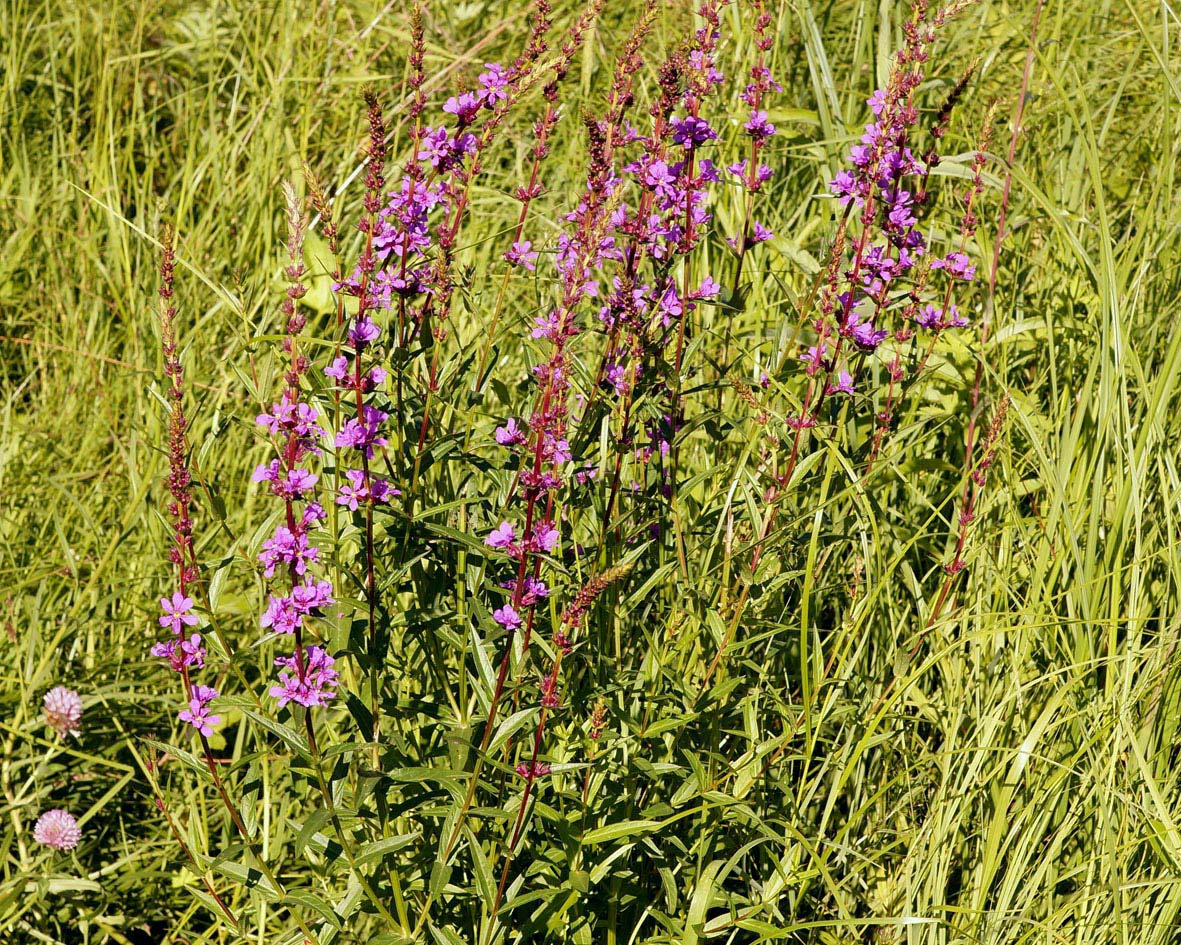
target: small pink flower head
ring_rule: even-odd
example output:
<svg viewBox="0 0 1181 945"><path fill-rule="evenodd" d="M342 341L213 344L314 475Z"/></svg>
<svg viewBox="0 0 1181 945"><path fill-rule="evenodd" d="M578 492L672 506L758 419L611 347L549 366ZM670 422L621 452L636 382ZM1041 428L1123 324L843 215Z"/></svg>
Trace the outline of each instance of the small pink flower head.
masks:
<svg viewBox="0 0 1181 945"><path fill-rule="evenodd" d="M58 686L48 691L44 698L44 712L46 723L62 738L68 734L76 737L80 735L80 721L83 709L81 699L77 693L63 686Z"/></svg>
<svg viewBox="0 0 1181 945"><path fill-rule="evenodd" d="M35 823L33 834L35 841L49 846L58 851L70 850L77 846L81 838L81 831L75 819L69 812L59 809L52 809L42 814Z"/></svg>

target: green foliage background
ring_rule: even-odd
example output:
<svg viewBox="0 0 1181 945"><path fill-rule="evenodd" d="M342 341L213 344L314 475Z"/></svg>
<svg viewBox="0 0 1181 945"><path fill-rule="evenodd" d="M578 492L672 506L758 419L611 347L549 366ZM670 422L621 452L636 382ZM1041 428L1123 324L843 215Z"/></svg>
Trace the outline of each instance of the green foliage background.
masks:
<svg viewBox="0 0 1181 945"><path fill-rule="evenodd" d="M556 766L588 761L587 714L600 697L610 711L582 807L584 767L560 770L542 790L501 917L488 916L488 884L517 798L504 764L489 767L469 835L439 870L440 836L471 769L472 692L487 682L476 650L495 660L494 625L473 609L489 582L475 540L509 483L480 444L524 389L527 325L542 303L538 285L514 280L485 397L469 399L471 360L485 339L512 188L526 167L536 96L511 120L475 192L447 361L445 430L424 471L421 527L386 539L410 549L389 568L391 735L383 776L333 782L356 868L317 809L316 779L299 752L263 731L231 726L229 781L266 838L259 852L289 888L284 898L252 872L211 787L178 756L155 771L176 825L257 942L300 940L297 915L326 941L399 941L353 878L358 867L391 904L395 877L421 941L1058 943L1181 943L1179 479L1181 24L1177 8L1147 0L1048 0L1042 15L1000 266L992 308L993 338L947 351L872 480L863 480L834 443L800 474L720 669L702 686L737 596L731 556L763 523L757 449L766 433L732 389L704 384L682 462L690 529L689 574L656 553L602 604L548 751ZM0 625L0 939L6 942L232 942L152 800L149 737L177 745L174 683L147 655L165 577L164 430L154 298L160 218L175 220L181 235L178 294L201 505L198 540L217 586L216 619L240 649L234 670L263 686L270 654L256 645L259 585L251 557L268 512L247 476L266 451L251 420L273 382L283 226L279 183L307 164L342 193L346 220L359 206L363 83L382 91L397 142L408 27L402 3L71 3L4 0L0 5ZM736 373L751 381L773 358L832 232L832 202L817 199L865 119L864 98L881 79L906 9L893 0L777 3L778 174L763 207L779 239L764 249L741 310L706 312L698 350L715 352L727 334ZM945 175L963 174L989 102L1001 101L994 153L1006 154L1035 4L982 0L945 31L934 68L933 97L975 59L980 67L948 140ZM547 244L578 191L585 158L577 113L600 108L613 59L638 5L612 1L571 74L533 241ZM512 59L526 27L522 2L430 3L428 65L436 100L484 61ZM988 411L1009 392L1009 423L952 601L926 629L954 537L969 389L978 358L985 366ZM60 751L39 719L43 692L64 681L86 700L85 734ZM31 823L48 806L69 806L86 835L75 855L50 855L31 842ZM1004 159L993 160L976 255L991 260ZM685 33L686 5L662 7L649 58ZM750 68L750 42L729 43L728 76ZM723 232L732 232L739 199L723 196L716 208ZM535 692L526 666L515 672L526 711ZM711 246L702 271L726 272L727 257ZM559 33L579 9L555 3ZM766 394L775 425L787 406Z"/></svg>

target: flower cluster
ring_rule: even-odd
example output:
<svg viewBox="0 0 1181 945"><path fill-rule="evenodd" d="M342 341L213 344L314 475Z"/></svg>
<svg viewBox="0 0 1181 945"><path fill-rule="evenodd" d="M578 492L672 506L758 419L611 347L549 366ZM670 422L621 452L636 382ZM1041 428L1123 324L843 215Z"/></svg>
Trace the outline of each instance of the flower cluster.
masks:
<svg viewBox="0 0 1181 945"><path fill-rule="evenodd" d="M632 125L613 103L630 101L630 79L638 65L638 45L625 48L612 92L612 107L597 125L610 165L605 187L612 207L599 243L586 258L595 271L587 274L587 295L598 299L597 315L606 339L588 402L608 398L614 414L613 440L617 446L605 517L610 519L619 487L623 456L633 449L634 407L639 389L652 386L652 403L670 400L659 419L650 419L642 428L654 435L652 447L633 450L641 461L667 457L681 416L677 397L665 382L669 372L655 370L664 359L672 362L671 373L679 376L687 324L699 304L715 300L721 288L709 275L694 279L690 255L705 235L712 216L707 208L710 187L720 182L720 171L708 154L719 134L702 112L703 105L724 79L716 64L720 2L705 2L697 12L703 23L684 48L676 50L659 66L659 94L649 111L651 123L645 134ZM580 249L578 227L558 237L558 261L560 272ZM597 478L599 471L593 464L576 461L573 482L582 485ZM555 328L553 315L539 319L533 337L552 337ZM670 471L660 462L661 494L671 494ZM585 200L566 220L576 225L585 211ZM642 37L643 20L632 38Z"/></svg>
<svg viewBox="0 0 1181 945"><path fill-rule="evenodd" d="M60 809L52 809L42 814L35 823L33 833L34 840L59 851L67 851L76 847L81 839L81 830L75 818L67 811Z"/></svg>
<svg viewBox="0 0 1181 945"><path fill-rule="evenodd" d="M756 18L754 26L754 35L758 56L741 97L748 109L748 117L742 128L749 139L749 151L745 158L730 165L727 171L738 180L746 193L745 210L741 234L726 240L739 256L735 279L740 276L746 251L752 246L772 238L772 231L753 217L754 197L773 176L773 170L763 159L764 148L778 130L768 117L766 98L771 92L781 92L782 88L772 75L766 63L767 52L773 44L773 37L770 31L771 17L761 0L755 0Z"/></svg>
<svg viewBox="0 0 1181 945"><path fill-rule="evenodd" d="M269 694L276 699L280 707L292 702L308 707L325 705L334 697L339 674L333 669L335 661L321 646L311 645L289 657L277 657L274 664L281 668L278 685L271 687Z"/></svg>
<svg viewBox="0 0 1181 945"><path fill-rule="evenodd" d="M801 357L809 377L820 375L825 379L794 422L797 431L815 423L818 406L826 395L856 393L860 366L892 336L899 347L913 338L917 328L932 332L931 343L943 330L967 326L967 320L952 302L949 290L941 301L927 299L932 274L942 271L950 282L971 280L975 270L966 254L958 250L930 260L927 243L919 227L921 213L929 201L927 189L931 169L939 160L936 146L945 129L948 113L964 87L958 84L934 122L931 147L920 157L911 149L920 117L914 94L922 81L937 25L921 11L906 27L906 44L895 56L886 88L876 90L866 101L873 118L829 187L845 211L820 303L821 315L815 322L816 339ZM887 417L892 409L895 387L904 374L900 352L895 351L888 367ZM892 331L881 324L896 309L902 323ZM847 240L846 222L856 222L856 235ZM842 263L841 255L848 244L851 258ZM882 433L875 434L875 452Z"/></svg>

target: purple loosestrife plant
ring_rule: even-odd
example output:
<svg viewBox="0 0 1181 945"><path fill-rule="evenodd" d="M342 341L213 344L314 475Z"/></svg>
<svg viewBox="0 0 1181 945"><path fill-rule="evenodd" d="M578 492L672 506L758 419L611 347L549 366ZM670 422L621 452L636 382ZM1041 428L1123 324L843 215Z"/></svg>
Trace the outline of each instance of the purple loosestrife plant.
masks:
<svg viewBox="0 0 1181 945"><path fill-rule="evenodd" d="M489 745L504 692L518 631L523 654L528 652L538 605L549 597L549 588L541 574L544 559L558 550L561 532L554 519L557 494L572 456L566 434L570 403L570 343L578 333L577 314L582 302L598 293L592 274L604 258L615 253L611 203L617 181L611 171L611 155L617 142L624 140L625 114L632 100L633 77L642 62L641 47L655 19L655 3L649 0L620 53L604 120L584 116L590 157L584 193L578 207L565 218L572 227L560 235L557 248L558 300L550 311L536 319L530 335L544 345L545 358L532 369L532 404L527 418L508 417L494 435L495 443L518 454L519 465L503 516L487 535L484 544L508 563L511 577L500 584L509 594L488 608L505 633L477 761L460 812L443 848L445 859L455 846L479 784L481 757ZM529 203L542 193L537 180L538 165L549 149L545 141L557 117L555 105L558 84L591 18L602 6L596 2L579 21L564 49L553 79L544 89L547 106L533 151L533 171L527 191L518 194L522 207L513 243L519 243ZM514 516L509 509L524 506Z"/></svg>
<svg viewBox="0 0 1181 945"><path fill-rule="evenodd" d="M519 454L520 464L507 504L524 508L510 521L505 517L488 533L484 544L509 562L511 578L503 583L509 598L490 607L494 619L505 631L497 675L485 723L481 751L488 746L506 682L516 634L521 629L521 650L527 654L538 604L549 597L549 587L542 577L543 560L558 550L561 532L555 520L556 498L572 457L567 436L570 402L570 343L579 332L578 313L583 301L598 294L598 286L591 276L604 259L617 254L614 238L612 201L617 181L610 168L614 144L624 139L624 115L632 97L632 77L641 64L640 47L654 20L655 6L649 2L625 44L615 72L606 117L601 120L583 118L589 141L590 160L582 200L566 218L571 227L559 236L557 248L558 302L547 314L536 318L530 336L542 343L545 356L532 370L534 389L530 414L523 421L511 416L495 433L495 442ZM463 811L470 805L476 786L476 777L471 779ZM450 849L458 833L458 826L446 848ZM535 166L543 154L534 150Z"/></svg>
<svg viewBox="0 0 1181 945"><path fill-rule="evenodd" d="M732 638L787 487L807 448L809 432L826 422L823 405L847 398L856 404L873 396L865 387L868 364L888 353L885 407L876 417L877 428L887 427L897 404L896 387L906 375L901 348L923 330L930 332L928 354L943 331L964 327L966 320L952 303L951 284L970 280L975 271L965 251L968 245L962 224L960 248L934 259L919 223L930 206L929 179L952 108L964 90L966 78L958 82L934 120L930 146L918 157L920 114L916 99L938 30L971 0L957 1L932 13L926 0L916 0L904 29L905 43L893 58L886 88L875 90L866 103L873 117L828 188L842 210L813 313L806 300L801 317L812 316L813 337L803 341L797 357L803 368L804 387L799 406L787 419L792 442L785 468L775 471L764 498L768 508L755 539L735 614L707 671L706 683L712 678ZM875 431L867 448L867 470L871 468L885 429ZM943 297L931 294L932 273L941 273L947 281ZM964 219L975 225L970 197ZM980 193L975 178L970 193Z"/></svg>
<svg viewBox="0 0 1181 945"><path fill-rule="evenodd" d="M530 34L524 50L507 68L495 63L486 63L476 92L463 92L448 99L442 110L454 118L454 131L444 125L427 129L439 146L417 151L414 159L429 161L446 200L429 281L430 290L423 301L416 323L425 345L430 351L424 384L424 397L411 481L416 483L430 427L432 399L438 389L440 359L452 302L453 283L451 274L456 243L469 206L471 185L481 170L481 155L489 148L508 115L535 76L538 62L548 48L547 35L552 25L550 0L534 0ZM556 69L563 75L589 21L585 15L575 25L557 60ZM533 265L536 255L518 235L508 256L524 265Z"/></svg>
<svg viewBox="0 0 1181 945"><path fill-rule="evenodd" d="M976 153L973 159L971 181L963 198L964 211L960 223L959 248L931 261L916 277L901 318L902 324L895 332L897 347L888 368L888 382L884 407L877 415L877 424L867 462L867 474L872 468L885 438L889 433L898 401L921 375L942 334L947 330L967 327L968 322L953 300L956 287L971 282L976 270L966 252L978 224L975 207L983 190L982 173L991 139L993 111L990 107ZM971 74L966 71L946 99L931 127L931 142L923 158L924 171L916 200L920 208L928 202L929 173L940 161L937 147L947 130L952 109L963 94ZM934 272L944 275L945 290L941 299L926 301L938 286L931 283ZM909 341L913 347L922 344L926 335L921 358L904 358L904 347Z"/></svg>
<svg viewBox="0 0 1181 945"><path fill-rule="evenodd" d="M894 59L887 88L876 90L867 101L873 118L848 156L848 168L839 172L828 186L844 211L820 298L814 340L801 356L808 382L800 412L794 418L793 466L803 431L815 426L826 397L856 394L864 365L892 335L896 346L911 340L917 327L932 330L932 344L942 331L967 324L951 302L950 290L937 307L927 297L931 270L945 270L950 280L969 279L974 271L962 250L931 260L926 239L920 231L920 215L929 203L928 184L930 170L939 161L936 146L946 127L947 119L967 80L960 80L935 122L931 145L921 159L912 150L920 117L914 95L925 76L925 66L939 26L959 7L928 15L925 0L918 1L905 28L906 44ZM901 378L901 359L896 354L887 368L891 386ZM897 322L893 330L882 325L893 316Z"/></svg>
<svg viewBox="0 0 1181 945"><path fill-rule="evenodd" d="M933 169L963 78L930 122L922 119L930 47L952 7L933 13L919 0L884 87L868 98L870 120L829 189L837 228L811 289L798 295L765 249L777 138L776 26L766 0L699 0L683 36L653 29L665 6L645 1L604 85L607 99L567 129L563 83L604 0L553 17L549 0L535 0L520 54L456 59L441 89L429 82L424 15L411 11L400 113L364 93L369 138L355 239L344 240L322 187L307 180L328 246L335 307L304 298L306 214L289 185L280 384L255 410L270 451L252 477L271 514L256 556L266 595L255 616L275 651L237 703L214 692L201 630L220 626L196 573L180 374L167 304L164 354L170 386L170 487L176 581L161 602L159 653L181 677L186 699L178 718L195 732L245 848L309 942L338 926L347 937L495 941L507 931L500 910L532 924L520 905L568 886L592 903L584 862L630 822L666 817L687 798L654 764L683 768L676 751L697 751L693 730L660 714L675 701L719 738L709 746L710 789L731 790L727 751L741 739L712 679L740 626L744 659L762 639L776 652L783 636L762 635L799 589L796 546L787 497L816 512L846 499L829 493L828 458L852 443L850 469L868 476L933 349L966 326L985 144L974 161L957 235L936 225ZM745 286L775 275L801 320L770 377L740 381L723 352L717 411L699 407L711 328L746 339ZM981 443L942 578L947 597L1002 431L1003 407ZM562 146L557 129L586 138L585 179L551 219L543 182L563 176L544 161ZM291 797L267 810L256 797L236 810L226 792L245 788L263 751L270 776L289 761ZM238 927L205 862L225 854L188 846L154 782L160 806L212 902ZM738 459L721 399L729 388L750 411L756 443ZM493 148L511 118L533 104L532 138L505 156ZM236 737L235 757L215 764L208 748L224 714ZM842 598L827 582L803 585L814 616ZM78 715L63 697L45 716L57 732L76 731ZM634 844L636 886L660 851L655 829L648 846ZM618 886L632 867L617 855L611 908L635 915ZM284 886L306 848L316 880ZM756 759L765 773L793 748L785 726L782 745ZM766 663L794 680L795 656L771 652ZM295 913L305 906L326 922L313 933ZM230 659L224 669L247 682L247 659ZM648 41L666 41L646 71ZM327 316L323 327L304 324L312 308ZM781 389L794 395L786 412L774 399ZM604 738L609 705L619 730ZM559 50L551 19L567 28ZM718 193L734 192L732 218Z"/></svg>
<svg viewBox="0 0 1181 945"><path fill-rule="evenodd" d="M363 93L368 110L369 148L362 221L363 249L351 279L336 288L356 298L356 310L347 332L347 354L338 356L324 372L342 391L342 399L354 412L337 430L333 440L338 468L345 468L346 481L335 500L340 505L363 509L365 594L366 606L372 739L376 744L380 727L379 675L381 659L377 618L378 590L374 545L373 504L387 501L398 492L371 469L377 450L388 444L381 427L389 415L374 402L387 374L369 355L383 334L373 315L390 307L394 295L422 293L424 270L413 263L427 245L425 215L433 205L431 193L414 174L410 174L384 214L382 205L385 159L385 128L381 107L372 89ZM380 263L388 257L397 257L398 275L394 282Z"/></svg>
<svg viewBox="0 0 1181 945"><path fill-rule="evenodd" d="M736 297L747 252L752 246L771 238L772 232L753 216L756 196L773 176L773 169L762 160L765 147L778 130L769 120L766 108L768 96L783 89L772 75L767 63L767 55L773 44L772 19L762 0L754 0L753 6L755 11L754 42L757 52L757 59L741 97L748 110L748 116L742 128L749 140L748 152L744 159L730 164L727 171L738 180L744 191L744 210L740 234L727 240L738 257L731 295Z"/></svg>
<svg viewBox="0 0 1181 945"><path fill-rule="evenodd" d="M573 227L559 237L558 268L562 288L560 305L536 320L532 335L549 343L550 359L533 370L543 388L528 423L534 468L520 472L517 482L526 506L526 520L520 535L512 524L503 520L485 541L519 561L510 601L492 615L511 635L526 622L522 648L527 650L536 604L549 590L540 579L541 552L552 552L559 528L551 519L557 494L567 483L572 455L568 439L571 342L580 334L576 316L583 298L599 296L598 272L606 262L620 265L624 275L613 280L611 294L598 314L611 336L615 327L642 338L650 329L665 337L670 326L683 322L694 299L713 295L712 279L701 289L690 289L687 275L682 289L671 275L672 261L691 252L709 215L703 208L704 184L718 178L709 162L695 163L697 149L718 137L698 113L702 97L722 79L711 61L718 37L717 4L706 3L700 12L706 25L696 33L688 55L676 54L661 67L660 97L652 109L654 135L645 141L623 122L624 108L610 108L608 120L586 122L591 144L587 190L578 207L565 218ZM553 641L555 658L540 687L540 713L529 761L516 767L524 782L523 795L505 853L494 909L501 902L535 780L550 769L538 760L548 714L560 707L560 662L572 645L569 634L591 601L629 569L621 566L590 582L576 597ZM634 215L627 210L620 179L613 171L615 152L636 141L644 147L641 157L623 169L637 182L640 198ZM632 75L646 23L641 18L613 89L612 106L631 96L620 74ZM657 261L661 278L637 290L636 265L645 257ZM600 378L618 366L609 361L616 335L608 340L608 354L600 361ZM533 513L543 492L546 496L546 516L539 523ZM695 66L682 94L686 59ZM507 426L498 431L498 441L514 438ZM677 103L684 104L687 114L679 118L672 114ZM529 611L525 622L518 611L523 604ZM525 566L530 554L534 555L531 570Z"/></svg>
<svg viewBox="0 0 1181 945"><path fill-rule="evenodd" d="M238 834L249 846L253 835L227 788L209 742L223 720L211 704L221 696L217 688L192 680L193 672L204 667L206 655L201 634L192 629L200 625L193 596L199 589L199 572L193 538L191 479L188 463L187 419L184 410L184 377L175 336L176 309L173 303L173 283L175 263L174 229L166 225L162 231L161 302L160 328L169 406L169 513L172 520L172 537L168 558L176 570L175 590L161 601L160 626L169 630L170 637L153 645L152 654L163 659L181 677L186 705L178 711L178 719L197 734L208 773ZM275 889L283 888L265 861L255 855L252 860ZM236 918L206 879L211 898L236 927ZM155 783L157 807L172 824L171 816ZM309 936L310 930L302 918L297 916L294 922ZM175 828L173 832L192 861L193 856Z"/></svg>
<svg viewBox="0 0 1181 945"><path fill-rule="evenodd" d="M501 280L490 321L488 334L482 348L475 376L477 386L483 383L488 356L496 331L512 273L517 267L530 272L535 272L539 255L531 240L524 238L524 231L532 202L545 192L540 177L541 165L550 152L550 137L559 119L559 89L568 72L574 55L580 48L587 30L601 12L605 0L591 0L571 28L542 90L545 107L544 115L533 124L534 143L530 151L531 165L528 182L514 190L513 196L520 206L510 245L501 257L508 263Z"/></svg>

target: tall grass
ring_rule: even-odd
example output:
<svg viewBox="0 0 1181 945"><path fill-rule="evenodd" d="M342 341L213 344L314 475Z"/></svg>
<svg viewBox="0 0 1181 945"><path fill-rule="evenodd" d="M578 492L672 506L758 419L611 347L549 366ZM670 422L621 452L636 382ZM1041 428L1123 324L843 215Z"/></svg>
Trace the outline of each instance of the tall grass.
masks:
<svg viewBox="0 0 1181 945"><path fill-rule="evenodd" d="M538 783L511 866L504 865L523 791L512 770L533 740L540 658L515 652L501 720L479 752L500 652L482 536L513 485L485 445L526 391L529 328L544 298L538 282L515 276L497 301L512 189L528 178L537 95L510 117L471 192L429 448L419 458L413 515L379 527L378 541L403 550L384 564L389 687L381 694L381 755L355 726L356 706L333 709L319 750L251 703L274 673L257 627L260 585L253 560L274 506L247 479L267 454L252 417L280 386L285 207L280 184L308 167L341 194L333 209L349 225L359 217L364 185L364 84L381 92L393 155L405 149L410 19L398 4L77 4L8 2L0 8L0 580L0 797L0 938L14 942L418 941L1168 943L1180 942L1178 433L1181 83L1178 11L1150 2L1045 3L1031 40L1035 3L979 2L944 29L923 101L935 105L972 61L978 69L955 113L937 180L948 196L962 191L987 109L998 115L973 255L988 270L1006 178L1010 186L994 292L978 291L971 317L991 329L941 346L868 475L846 444L873 436L872 416L855 413L798 468L792 494L769 520L763 463L799 392L776 373L834 234L834 200L822 199L900 42L908 5L892 2L772 3L777 173L758 205L774 231L726 306L704 306L688 339L687 426L678 443L677 526L599 599L583 645L601 658L572 661L563 712L548 726L544 754L554 773ZM225 733L210 740L251 842L230 821L194 742L175 720L179 691L148 652L167 579L167 408L155 306L161 220L179 229L176 294L202 560L213 614L235 653L212 652L209 671L230 692ZM586 185L582 109L598 114L639 6L608 1L573 63L532 219L540 246ZM425 95L435 107L486 61L511 61L529 28L522 3L428 3ZM944 572L958 539L969 419L979 441L1005 395L1009 413L954 583ZM732 87L755 60L748 5L723 11L724 109L738 115ZM44 692L64 682L84 695L83 735L59 741L39 718ZM84 840L73 854L53 853L31 840L38 813L65 805L79 818ZM687 5L659 5L646 46L649 68L686 36ZM713 203L721 233L741 231L746 198L729 187ZM722 244L705 245L703 271L734 273ZM1013 163L1006 160L1027 61L1029 86ZM323 311L308 332L322 362L333 337ZM573 590L601 569L592 549L567 580ZM331 631L342 648L368 633L344 621ZM558 36L583 10L555 2ZM641 109L654 96L650 70L636 88Z"/></svg>

